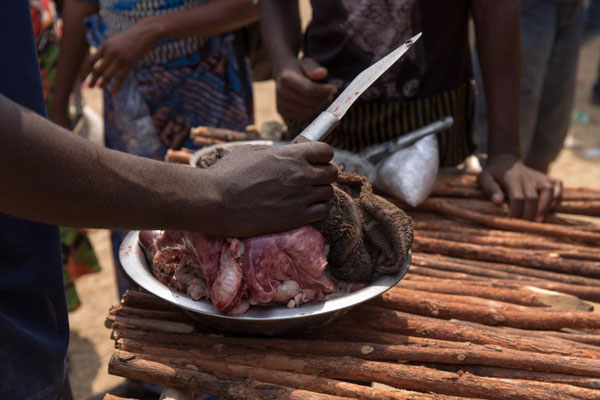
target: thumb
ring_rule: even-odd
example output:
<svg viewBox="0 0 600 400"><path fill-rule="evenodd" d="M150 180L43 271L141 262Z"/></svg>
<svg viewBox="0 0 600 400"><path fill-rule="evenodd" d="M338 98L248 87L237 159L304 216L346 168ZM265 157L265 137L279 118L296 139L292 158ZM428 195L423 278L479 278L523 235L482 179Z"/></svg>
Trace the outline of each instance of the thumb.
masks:
<svg viewBox="0 0 600 400"><path fill-rule="evenodd" d="M501 188L490 173L485 169L478 175L478 182L481 188L486 196L491 199L492 203L498 206L504 202L504 196L503 192Z"/></svg>
<svg viewBox="0 0 600 400"><path fill-rule="evenodd" d="M327 77L328 72L326 68L318 64L314 59L310 58L304 58L300 61L299 65L305 76L310 79L314 81L322 80Z"/></svg>

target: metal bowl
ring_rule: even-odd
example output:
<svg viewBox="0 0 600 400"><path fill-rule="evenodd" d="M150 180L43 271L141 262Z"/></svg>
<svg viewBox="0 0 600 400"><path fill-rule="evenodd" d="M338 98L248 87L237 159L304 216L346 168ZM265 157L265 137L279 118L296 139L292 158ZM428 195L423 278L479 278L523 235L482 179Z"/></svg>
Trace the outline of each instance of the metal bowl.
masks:
<svg viewBox="0 0 600 400"><path fill-rule="evenodd" d="M308 303L296 308L290 308L283 306L252 306L243 316L231 316L219 312L209 300L194 301L188 295L169 288L153 276L138 241L139 231L132 231L125 238L120 248L120 259L125 271L136 283L149 292L188 311L188 314L204 324L220 330L236 333L273 335L288 331L303 329L312 326L324 325L339 317L356 305L363 303L383 293L398 283L408 271L411 257L410 252L400 271L396 274L383 276L377 279L364 288L354 292L332 299L321 302Z"/></svg>

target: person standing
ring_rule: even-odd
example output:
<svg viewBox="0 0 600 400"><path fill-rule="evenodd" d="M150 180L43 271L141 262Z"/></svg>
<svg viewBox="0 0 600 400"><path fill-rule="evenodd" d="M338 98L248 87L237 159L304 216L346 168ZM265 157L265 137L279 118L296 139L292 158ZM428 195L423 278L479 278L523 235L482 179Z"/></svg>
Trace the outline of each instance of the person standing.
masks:
<svg viewBox="0 0 600 400"><path fill-rule="evenodd" d="M507 197L510 204L510 216L541 221L561 196L561 183L523 164L519 135L519 106L521 56L520 37L520 2L516 0L318 0L312 1L312 17L302 41L297 0L260 0L261 30L272 60L277 86L277 109L286 120L291 135L296 133L329 104L332 100L357 74L419 32L424 34L399 63L393 66L361 96L327 141L334 146L360 152L366 145L386 141L449 115L454 117L454 125L450 131L439 135L441 166L455 166L474 150L472 139L473 115L473 94L468 22L471 14L475 22L477 44L486 87L486 98L490 107L490 144L488 161L479 177L480 187L497 206ZM297 59L301 43L304 58Z"/></svg>
<svg viewBox="0 0 600 400"><path fill-rule="evenodd" d="M582 39L583 27L582 12L583 0L521 0L522 61L522 71L520 95L520 110L519 129L524 163L531 168L546 173L561 150L569 128L574 98L576 72L579 48ZM487 120L484 92L487 90L485 83L477 100L477 124L476 135L480 141L479 151L486 152L489 148L487 141L489 126ZM476 68L477 80L481 83L481 71Z"/></svg>

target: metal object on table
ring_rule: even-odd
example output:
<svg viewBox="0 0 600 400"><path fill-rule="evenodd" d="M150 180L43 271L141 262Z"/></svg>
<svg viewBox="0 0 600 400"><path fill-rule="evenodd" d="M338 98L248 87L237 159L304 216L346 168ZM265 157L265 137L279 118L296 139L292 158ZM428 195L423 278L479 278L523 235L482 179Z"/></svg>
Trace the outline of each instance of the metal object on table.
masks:
<svg viewBox="0 0 600 400"><path fill-rule="evenodd" d="M415 42L419 39L422 34L418 34L404 42L401 46L368 68L361 72L335 100L332 104L304 129L292 142L293 143L300 141L322 141L337 125L350 107L363 92L368 88L386 71L398 60L402 57Z"/></svg>
<svg viewBox="0 0 600 400"><path fill-rule="evenodd" d="M194 301L188 295L171 289L156 279L152 273L138 241L139 231L132 231L126 237L120 247L120 260L126 273L139 285L149 292L186 310L192 317L207 325L224 331L238 333L272 335L288 331L304 329L310 326L324 325L341 316L355 306L371 299L383 293L398 283L408 271L411 257L410 253L398 274L385 275L372 282L366 287L355 292L322 302L308 303L296 308L289 308L285 306L252 306L243 316L231 316L219 312L209 300Z"/></svg>
<svg viewBox="0 0 600 400"><path fill-rule="evenodd" d="M437 121L433 122L407 134L391 140L384 143L368 146L360 155L368 160L371 164L376 165L383 160L396 152L413 144L424 137L450 128L454 122L453 117L449 116Z"/></svg>

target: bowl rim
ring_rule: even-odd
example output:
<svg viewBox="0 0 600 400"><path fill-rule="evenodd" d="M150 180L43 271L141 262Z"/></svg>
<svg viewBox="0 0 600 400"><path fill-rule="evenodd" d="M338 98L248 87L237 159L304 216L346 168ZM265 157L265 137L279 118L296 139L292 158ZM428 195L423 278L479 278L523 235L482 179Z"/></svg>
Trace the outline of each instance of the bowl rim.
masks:
<svg viewBox="0 0 600 400"><path fill-rule="evenodd" d="M284 305L253 306L244 314L240 316L226 315L217 310L209 299L194 301L186 294L170 288L155 278L151 272L142 249L139 243L139 231L132 231L127 234L120 247L119 254L121 263L125 271L139 286L162 299L190 311L215 318L240 321L282 321L309 317L336 312L352 307L367 301L385 292L398 283L408 271L411 259L410 250L405 261L400 270L395 274L381 276L367 286L354 292L320 302L309 302L295 308L290 308Z"/></svg>

